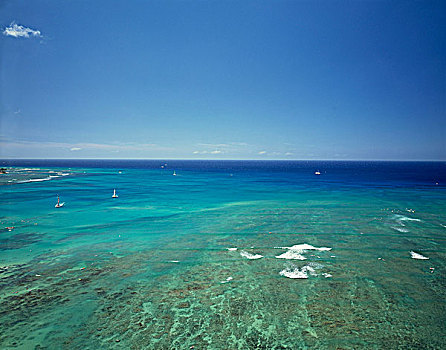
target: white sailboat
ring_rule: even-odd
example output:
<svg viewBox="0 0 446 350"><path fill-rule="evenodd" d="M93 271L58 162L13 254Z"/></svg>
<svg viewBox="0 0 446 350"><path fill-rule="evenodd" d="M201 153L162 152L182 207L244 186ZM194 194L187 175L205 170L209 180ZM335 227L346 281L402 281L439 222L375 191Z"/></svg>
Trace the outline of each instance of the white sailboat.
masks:
<svg viewBox="0 0 446 350"><path fill-rule="evenodd" d="M55 208L59 208L64 206L65 203L63 201L61 204L60 199L58 194L57 198L57 202L55 206Z"/></svg>
<svg viewBox="0 0 446 350"><path fill-rule="evenodd" d="M175 176L177 175L175 171L175 169L172 175Z"/></svg>
<svg viewBox="0 0 446 350"><path fill-rule="evenodd" d="M115 188L112 196L112 198L118 198L118 195L116 194L116 190Z"/></svg>

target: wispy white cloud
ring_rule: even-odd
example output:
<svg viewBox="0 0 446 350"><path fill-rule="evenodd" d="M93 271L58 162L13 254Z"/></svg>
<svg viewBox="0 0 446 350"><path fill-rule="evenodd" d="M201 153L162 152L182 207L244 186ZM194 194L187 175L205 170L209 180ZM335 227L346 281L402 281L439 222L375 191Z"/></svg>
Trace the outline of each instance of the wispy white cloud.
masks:
<svg viewBox="0 0 446 350"><path fill-rule="evenodd" d="M192 152L193 154L198 155L215 155L220 154L220 155L224 154L227 156L235 156L244 152L246 153L247 149L249 145L244 142L230 142L226 143L198 143L195 145L198 149Z"/></svg>
<svg viewBox="0 0 446 350"><path fill-rule="evenodd" d="M285 152L271 151L267 151L263 150L256 153L259 154L257 155L272 157L278 157L283 156L287 157L292 156L295 154L291 152Z"/></svg>
<svg viewBox="0 0 446 350"><path fill-rule="evenodd" d="M0 138L0 147L10 147L22 149L34 148L47 149L77 151L83 150L88 151L107 151L111 152L130 151L151 151L155 150L160 151L168 151L173 149L159 145L146 143L119 143L115 144L99 143L71 143L44 141L12 140L3 138Z"/></svg>
<svg viewBox="0 0 446 350"><path fill-rule="evenodd" d="M12 22L9 27L6 27L3 32L3 35L7 36L11 36L17 38L43 37L42 36L40 30L35 30L19 25L14 22Z"/></svg>
<svg viewBox="0 0 446 350"><path fill-rule="evenodd" d="M192 152L194 153L192 154L221 154L225 153L225 152L221 150L205 151L207 150L201 151L196 150Z"/></svg>

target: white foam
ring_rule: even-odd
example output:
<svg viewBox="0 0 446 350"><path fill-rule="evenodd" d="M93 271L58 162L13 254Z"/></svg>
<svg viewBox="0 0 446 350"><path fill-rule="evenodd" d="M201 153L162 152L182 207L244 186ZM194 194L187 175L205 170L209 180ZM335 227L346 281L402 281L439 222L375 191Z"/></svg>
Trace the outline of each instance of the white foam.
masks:
<svg viewBox="0 0 446 350"><path fill-rule="evenodd" d="M310 262L306 265L309 266L315 269L320 269L324 267L324 265L317 262Z"/></svg>
<svg viewBox="0 0 446 350"><path fill-rule="evenodd" d="M228 251L235 251L238 249L236 248L227 248Z"/></svg>
<svg viewBox="0 0 446 350"><path fill-rule="evenodd" d="M424 260L428 260L429 258L422 255L418 253L416 253L412 251L410 251L411 257L414 259Z"/></svg>
<svg viewBox="0 0 446 350"><path fill-rule="evenodd" d="M241 251L240 254L242 256L246 258L251 260L254 259L259 259L263 257L262 255L258 254L251 254L245 251Z"/></svg>
<svg viewBox="0 0 446 350"><path fill-rule="evenodd" d="M67 173L62 173L58 172L57 175L50 175L44 178L38 178L25 180L17 181L17 183L22 183L37 182L48 181L61 176L66 176L71 174Z"/></svg>
<svg viewBox="0 0 446 350"><path fill-rule="evenodd" d="M394 218L397 220L402 221L416 221L420 222L421 220L416 218L412 218L401 215L396 214L395 216L394 214Z"/></svg>
<svg viewBox="0 0 446 350"><path fill-rule="evenodd" d="M46 181L51 180L51 177L47 177L45 178L41 178L33 179L18 181L18 183L22 183L37 182Z"/></svg>
<svg viewBox="0 0 446 350"><path fill-rule="evenodd" d="M308 279L308 274L312 275L313 276L317 276L314 269L310 266L305 266L300 269L298 267L292 266L294 267L288 267L278 273L282 276L293 279Z"/></svg>
<svg viewBox="0 0 446 350"><path fill-rule="evenodd" d="M176 260L172 260L168 262L176 263L178 263L180 262Z"/></svg>
<svg viewBox="0 0 446 350"><path fill-rule="evenodd" d="M280 271L280 275L288 278L297 279L308 279L308 275L303 271L301 271L297 268L293 270L287 269Z"/></svg>
<svg viewBox="0 0 446 350"><path fill-rule="evenodd" d="M397 231L405 233L409 232L409 230L404 228L398 227L391 226L393 227L391 228Z"/></svg>
<svg viewBox="0 0 446 350"><path fill-rule="evenodd" d="M291 247L284 247L285 249L289 249L297 251L299 250L303 251L308 250L329 251L333 248L326 247L322 247L318 248L308 244L299 244Z"/></svg>
<svg viewBox="0 0 446 350"><path fill-rule="evenodd" d="M442 224L439 224L443 227L446 228L446 225Z"/></svg>
<svg viewBox="0 0 446 350"><path fill-rule="evenodd" d="M307 244L297 244L299 245L294 245L291 247L274 247L277 248L284 249L288 249L288 251L280 255L279 255L275 257L281 259L306 260L306 258L302 254L309 250L325 251L329 251L333 248L323 247L315 247L311 245Z"/></svg>
<svg viewBox="0 0 446 350"><path fill-rule="evenodd" d="M223 284L228 282L232 280L233 278L234 277L229 277L224 281L219 282L222 284Z"/></svg>
<svg viewBox="0 0 446 350"><path fill-rule="evenodd" d="M23 171L27 171L40 170L40 168L24 168L20 169L15 170L18 172Z"/></svg>
<svg viewBox="0 0 446 350"><path fill-rule="evenodd" d="M290 250L280 255L276 256L276 258L281 259L290 259L299 260L306 260L306 258L298 252L294 250Z"/></svg>

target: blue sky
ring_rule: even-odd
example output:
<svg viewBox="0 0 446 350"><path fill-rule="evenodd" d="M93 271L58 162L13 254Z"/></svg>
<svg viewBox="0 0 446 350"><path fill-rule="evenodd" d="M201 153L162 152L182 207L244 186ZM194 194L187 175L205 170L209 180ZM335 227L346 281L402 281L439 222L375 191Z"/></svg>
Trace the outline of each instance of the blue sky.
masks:
<svg viewBox="0 0 446 350"><path fill-rule="evenodd" d="M0 5L0 158L140 158L243 159L351 159L446 160L446 4L441 1L401 2L395 1L119 1L3 1Z"/></svg>

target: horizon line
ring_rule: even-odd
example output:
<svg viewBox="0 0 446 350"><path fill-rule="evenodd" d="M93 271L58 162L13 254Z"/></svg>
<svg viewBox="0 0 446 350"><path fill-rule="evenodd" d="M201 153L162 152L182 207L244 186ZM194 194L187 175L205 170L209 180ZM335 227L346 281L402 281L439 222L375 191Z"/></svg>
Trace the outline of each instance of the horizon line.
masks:
<svg viewBox="0 0 446 350"><path fill-rule="evenodd" d="M366 162L364 161L381 162L446 162L446 159L442 160L443 159L322 159L267 159L245 158L232 159L228 158L223 159L209 158L0 158L0 161L17 160L78 160L82 161L91 160L116 161L131 161L138 160L145 161L143 160L160 161L179 161L177 160L186 161L333 161L333 162L337 161Z"/></svg>

